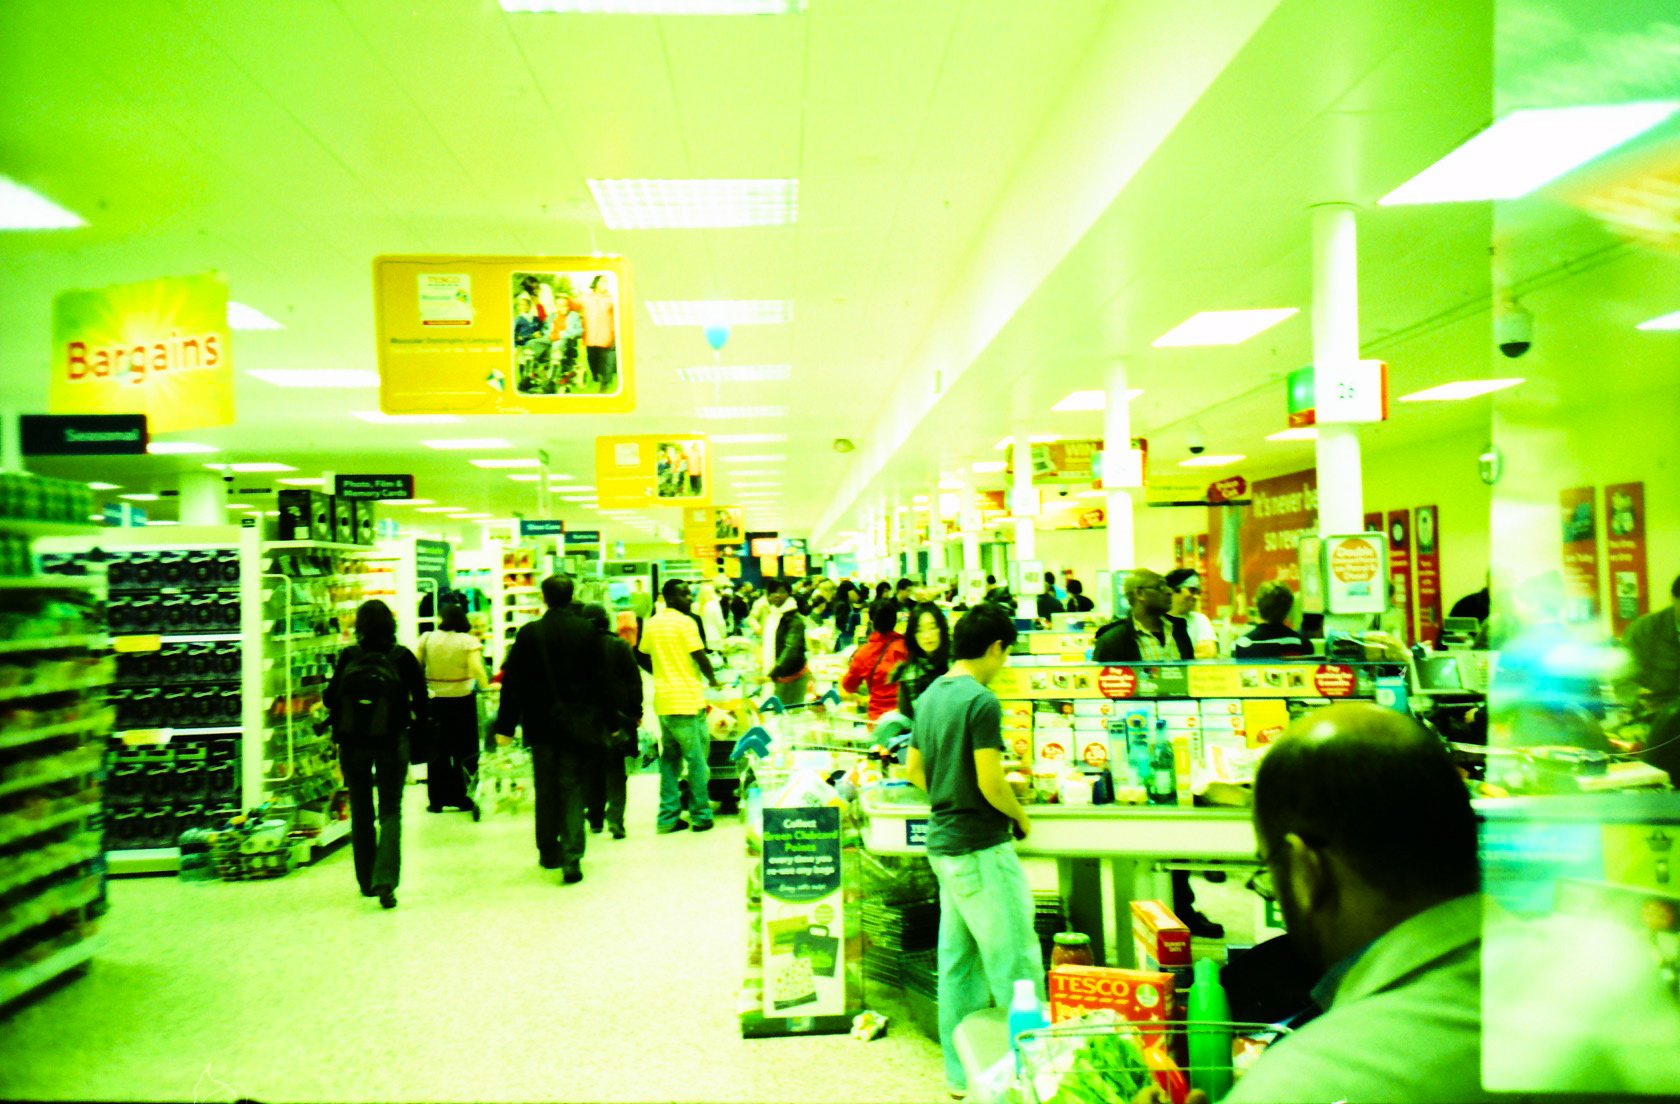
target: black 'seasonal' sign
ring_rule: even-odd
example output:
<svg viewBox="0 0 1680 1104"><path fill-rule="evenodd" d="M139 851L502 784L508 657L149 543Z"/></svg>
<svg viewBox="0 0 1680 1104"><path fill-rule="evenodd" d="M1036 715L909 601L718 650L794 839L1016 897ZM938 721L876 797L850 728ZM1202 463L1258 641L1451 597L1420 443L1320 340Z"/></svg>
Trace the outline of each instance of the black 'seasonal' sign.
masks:
<svg viewBox="0 0 1680 1104"><path fill-rule="evenodd" d="M62 455L136 455L146 453L149 439L146 415L140 414L110 414L48 415L26 414L19 417L20 439L23 454L39 456Z"/></svg>

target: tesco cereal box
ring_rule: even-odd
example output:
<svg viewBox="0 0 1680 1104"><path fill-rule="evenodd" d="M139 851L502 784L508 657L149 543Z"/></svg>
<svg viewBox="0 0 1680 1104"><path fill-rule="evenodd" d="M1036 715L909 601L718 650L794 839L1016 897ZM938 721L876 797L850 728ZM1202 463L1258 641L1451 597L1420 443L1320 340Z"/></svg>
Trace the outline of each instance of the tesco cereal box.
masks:
<svg viewBox="0 0 1680 1104"><path fill-rule="evenodd" d="M1100 1009L1111 1009L1127 1022L1159 1022L1171 1018L1175 982L1169 973L1091 966L1057 965L1048 972L1049 1019L1053 1025Z"/></svg>

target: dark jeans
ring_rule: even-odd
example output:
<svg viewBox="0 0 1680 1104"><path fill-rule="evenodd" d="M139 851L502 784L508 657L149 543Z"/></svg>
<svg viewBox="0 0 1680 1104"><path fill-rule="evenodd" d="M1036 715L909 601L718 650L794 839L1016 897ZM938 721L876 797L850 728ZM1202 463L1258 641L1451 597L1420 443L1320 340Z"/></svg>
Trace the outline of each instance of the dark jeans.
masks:
<svg viewBox="0 0 1680 1104"><path fill-rule="evenodd" d="M358 758L346 758L341 765L350 797L353 858L358 884L365 893L379 887L397 888L400 876L401 848L402 795L407 775L407 762L401 758ZM377 792L377 822L375 808L375 788Z"/></svg>
<svg viewBox="0 0 1680 1104"><path fill-rule="evenodd" d="M600 754L596 759L595 767L590 771L587 792L587 817L591 827L598 828L604 824L618 830L623 830L627 791L626 757L610 750Z"/></svg>
<svg viewBox="0 0 1680 1104"><path fill-rule="evenodd" d="M465 697L433 698L430 703L436 724L436 743L427 768L428 804L432 806L470 807L473 801L467 787L478 771L479 749L477 697L470 695Z"/></svg>
<svg viewBox="0 0 1680 1104"><path fill-rule="evenodd" d="M617 377L617 366L616 347L599 347L591 346L586 349L590 371L603 393L610 393L616 389Z"/></svg>
<svg viewBox="0 0 1680 1104"><path fill-rule="evenodd" d="M579 866L584 855L587 838L584 825L587 775L591 757L574 747L542 743L531 746L535 794L535 829L537 848L541 859L558 862L563 869L573 869Z"/></svg>

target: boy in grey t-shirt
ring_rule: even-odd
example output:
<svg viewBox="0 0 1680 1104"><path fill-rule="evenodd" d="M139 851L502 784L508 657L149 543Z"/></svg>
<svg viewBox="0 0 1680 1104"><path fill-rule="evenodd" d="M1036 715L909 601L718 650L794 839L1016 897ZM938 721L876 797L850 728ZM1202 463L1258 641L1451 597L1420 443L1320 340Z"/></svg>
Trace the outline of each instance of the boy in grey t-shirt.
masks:
<svg viewBox="0 0 1680 1104"><path fill-rule="evenodd" d="M952 631L953 666L918 699L907 766L908 780L929 793L932 813L927 840L928 858L940 884L941 917L938 952L938 1002L947 1087L955 1099L966 1093L966 1077L954 1044L954 1031L966 1016L993 1004L1008 1008L1017 979L1032 979L1043 999L1044 965L1035 930L1033 900L1010 834L1026 839L1032 825L1004 775L1000 705L987 686L1004 666L1017 634L1010 613L997 605L983 602L967 613Z"/></svg>

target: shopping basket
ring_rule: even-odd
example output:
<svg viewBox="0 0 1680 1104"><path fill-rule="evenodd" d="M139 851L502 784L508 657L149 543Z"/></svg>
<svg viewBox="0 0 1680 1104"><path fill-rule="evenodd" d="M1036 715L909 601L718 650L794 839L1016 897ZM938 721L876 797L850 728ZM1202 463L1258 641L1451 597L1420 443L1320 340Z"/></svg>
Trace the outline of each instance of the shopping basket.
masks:
<svg viewBox="0 0 1680 1104"><path fill-rule="evenodd" d="M511 744L485 753L480 757L478 771L469 781L474 800L481 813L516 812L531 793L534 785L532 759L529 749L519 744Z"/></svg>
<svg viewBox="0 0 1680 1104"><path fill-rule="evenodd" d="M1203 1021L1181 1022L1126 1022L1106 1008L1075 1020L1020 1034L1021 1070L1019 1098L1027 1104L1083 1104L1096 1100L1130 1100L1151 1083L1175 1104L1183 1104L1191 1088L1203 1088L1215 1104L1229 1091L1231 1083L1288 1029L1273 1024ZM1230 1067L1189 1065L1184 1060L1197 1036L1231 1040L1232 1055Z"/></svg>

